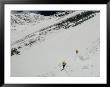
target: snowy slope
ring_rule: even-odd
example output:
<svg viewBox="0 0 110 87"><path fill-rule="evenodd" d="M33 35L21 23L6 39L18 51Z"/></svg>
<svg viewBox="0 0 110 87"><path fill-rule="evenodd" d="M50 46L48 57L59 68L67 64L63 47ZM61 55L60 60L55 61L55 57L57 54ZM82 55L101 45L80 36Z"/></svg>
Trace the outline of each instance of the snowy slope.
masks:
<svg viewBox="0 0 110 87"><path fill-rule="evenodd" d="M61 18L61 21L63 17L66 18L66 16L72 15L70 14L74 12L75 11L68 11L66 12L58 12L57 14L50 16L45 16L38 14L27 12L25 12L17 14L11 14L12 19L11 20L11 39L12 43L16 40L18 40L23 37L31 33L35 32L35 31L40 29L43 28L44 28L55 23L56 22L57 24L58 20L59 22ZM16 24L13 20L16 20L17 22ZM30 20L30 21L28 24L27 22ZM63 14L63 16L60 15ZM30 19L28 20L25 19ZM23 24L22 22L23 20Z"/></svg>
<svg viewBox="0 0 110 87"><path fill-rule="evenodd" d="M30 47L22 48L21 49L22 52L18 55L11 56L11 76L54 76L56 77L59 76L100 76L100 63L100 39L100 29L99 25L100 21L99 18L100 16L98 12L97 14L95 14L93 18L89 19L77 26L71 27L66 28L68 29L63 29L63 27L58 31L52 32L46 35L42 35L47 39L43 40L43 39L38 42L34 44ZM44 26L44 27L48 25L53 23L54 24L60 22L62 19L63 21L68 18L65 17L67 17L69 18L75 14L71 14L69 15L64 17L57 21L54 18L52 23L49 22L45 25ZM61 71L62 67L62 61L66 61L67 65L66 64L65 70ZM35 29L31 30L31 34L37 30ZM22 43L18 44L12 45L12 47L15 46L22 44ZM76 54L76 50L80 51L78 52L80 53ZM25 40L25 42L31 39L31 38ZM36 32L34 36L32 38L36 36L37 36ZM32 25L29 26L32 27ZM23 37L22 35L21 39ZM12 40L15 41L15 40L16 39Z"/></svg>

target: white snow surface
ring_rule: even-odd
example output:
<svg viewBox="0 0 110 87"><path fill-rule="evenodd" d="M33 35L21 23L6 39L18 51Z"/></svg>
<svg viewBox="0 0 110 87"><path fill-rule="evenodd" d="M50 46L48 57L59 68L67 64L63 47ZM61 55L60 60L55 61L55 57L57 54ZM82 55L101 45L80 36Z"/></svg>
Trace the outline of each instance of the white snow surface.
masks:
<svg viewBox="0 0 110 87"><path fill-rule="evenodd" d="M94 17L77 26L73 27L71 27L67 30L63 30L55 33L51 33L50 35L47 35L45 41L34 44L32 47L26 48L23 49L21 54L19 55L17 55L11 56L11 76L20 77L96 77L100 76L100 14L96 14ZM19 32L19 31L15 33L13 32L11 35L11 42L12 42L19 39L19 38L23 37L28 34L35 31L39 28L44 27L48 25L60 21L53 18L51 21L49 21L47 20L36 26L32 26L32 24L28 25L20 25L16 27L22 30ZM65 61L66 61L67 64L64 70L61 71L62 67L62 62ZM76 53L76 49L77 50L79 51L77 55ZM67 16L67 17L71 16L71 14ZM22 31L26 31L24 32L20 32ZM28 28L28 32L27 30Z"/></svg>

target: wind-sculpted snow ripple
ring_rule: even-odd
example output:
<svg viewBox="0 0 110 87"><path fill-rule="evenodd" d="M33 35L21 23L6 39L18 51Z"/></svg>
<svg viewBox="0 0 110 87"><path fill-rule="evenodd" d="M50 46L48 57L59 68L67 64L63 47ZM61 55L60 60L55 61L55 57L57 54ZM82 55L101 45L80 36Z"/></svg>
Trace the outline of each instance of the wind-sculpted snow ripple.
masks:
<svg viewBox="0 0 110 87"><path fill-rule="evenodd" d="M67 31L70 27L74 27L80 24L81 24L87 20L89 20L89 19L94 17L98 12L99 14L99 11L85 11L83 12L79 13L81 14L77 14L74 16L72 16L63 20L59 22L49 26L36 31L36 32L30 34L26 36L21 39L18 40L11 44L11 56L16 55L14 54L20 55L21 48L27 47L27 46L29 47L33 45L35 43L44 41L47 35L51 34L51 32L54 33L54 32L66 29Z"/></svg>

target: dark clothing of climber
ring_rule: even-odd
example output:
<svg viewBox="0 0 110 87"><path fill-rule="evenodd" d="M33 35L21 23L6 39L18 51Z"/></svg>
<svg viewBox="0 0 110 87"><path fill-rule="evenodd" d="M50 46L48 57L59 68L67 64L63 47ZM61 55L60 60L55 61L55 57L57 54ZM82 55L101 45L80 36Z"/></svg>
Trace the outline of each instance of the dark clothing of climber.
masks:
<svg viewBox="0 0 110 87"><path fill-rule="evenodd" d="M62 61L62 65L63 69L61 71L65 69L66 64L65 60L63 63Z"/></svg>

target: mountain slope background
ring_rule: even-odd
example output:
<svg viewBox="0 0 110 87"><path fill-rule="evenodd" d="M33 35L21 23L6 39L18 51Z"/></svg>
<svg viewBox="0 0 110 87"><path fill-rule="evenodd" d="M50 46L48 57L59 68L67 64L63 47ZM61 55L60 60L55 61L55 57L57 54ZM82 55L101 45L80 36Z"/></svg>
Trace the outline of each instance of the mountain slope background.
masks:
<svg viewBox="0 0 110 87"><path fill-rule="evenodd" d="M100 76L100 12L98 11L50 11L50 15L48 11L12 11L11 14L11 76L24 76L28 77L32 76L41 77L66 77L64 76L70 77L75 76L73 77L78 77L82 76L91 77L89 76L95 77ZM62 70L62 62L65 61L66 65L64 70ZM78 50L78 53L76 53L76 50Z"/></svg>

